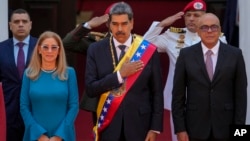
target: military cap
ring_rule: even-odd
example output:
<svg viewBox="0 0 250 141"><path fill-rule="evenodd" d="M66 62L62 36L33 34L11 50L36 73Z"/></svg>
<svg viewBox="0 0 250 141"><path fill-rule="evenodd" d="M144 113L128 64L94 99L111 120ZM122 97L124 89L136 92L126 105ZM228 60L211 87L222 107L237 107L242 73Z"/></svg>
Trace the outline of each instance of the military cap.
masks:
<svg viewBox="0 0 250 141"><path fill-rule="evenodd" d="M205 1L201 0L193 0L187 4L183 10L184 14L185 13L188 11L206 11L206 5Z"/></svg>
<svg viewBox="0 0 250 141"><path fill-rule="evenodd" d="M109 14L110 12L110 10L115 3L113 3L106 8L108 9L106 9L104 14Z"/></svg>

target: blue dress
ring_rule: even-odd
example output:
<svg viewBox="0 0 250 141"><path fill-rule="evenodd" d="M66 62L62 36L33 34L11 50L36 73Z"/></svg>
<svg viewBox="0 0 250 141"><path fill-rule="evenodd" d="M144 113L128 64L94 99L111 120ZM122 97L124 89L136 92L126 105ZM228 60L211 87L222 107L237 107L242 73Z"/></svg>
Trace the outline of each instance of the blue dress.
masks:
<svg viewBox="0 0 250 141"><path fill-rule="evenodd" d="M23 118L25 125L25 131L23 141L33 141L37 140L43 134L47 135L48 137L57 136L61 137L64 141L76 141L75 133L74 122L78 113L78 91L76 75L74 69L70 67L67 68L68 76L68 80L63 81L52 75L53 73L41 71L40 75L37 80L33 80L29 79L26 75L23 76L23 80L20 99L20 106L21 114Z"/></svg>

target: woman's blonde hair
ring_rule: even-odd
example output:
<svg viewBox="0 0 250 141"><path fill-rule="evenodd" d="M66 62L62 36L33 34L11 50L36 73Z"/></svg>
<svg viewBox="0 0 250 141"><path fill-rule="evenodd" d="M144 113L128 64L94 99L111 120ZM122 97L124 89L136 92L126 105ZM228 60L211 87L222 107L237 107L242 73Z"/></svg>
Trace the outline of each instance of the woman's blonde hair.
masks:
<svg viewBox="0 0 250 141"><path fill-rule="evenodd" d="M65 53L63 45L62 40L58 34L54 32L50 31L44 31L40 36L34 49L30 63L27 69L26 74L30 79L35 80L38 78L41 71L42 63L42 56L39 52L39 48L40 48L43 41L48 38L54 38L58 44L59 46L59 53L56 60L56 68L57 68L53 74L55 76L59 76L57 77L61 80L67 80L68 76L66 71L67 65Z"/></svg>

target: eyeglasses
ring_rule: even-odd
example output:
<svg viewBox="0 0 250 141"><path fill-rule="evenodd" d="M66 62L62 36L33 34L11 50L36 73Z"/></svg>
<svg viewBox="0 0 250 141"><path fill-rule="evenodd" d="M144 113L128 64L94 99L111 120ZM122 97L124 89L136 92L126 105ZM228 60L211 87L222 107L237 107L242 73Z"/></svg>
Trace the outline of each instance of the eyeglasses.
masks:
<svg viewBox="0 0 250 141"><path fill-rule="evenodd" d="M41 49L44 51L48 51L51 50L53 52L58 51L59 47L60 46L54 45L53 44L50 48L48 45L41 45Z"/></svg>
<svg viewBox="0 0 250 141"><path fill-rule="evenodd" d="M212 25L210 26L206 25L202 25L201 27L200 25L200 30L203 32L208 32L210 28L211 32L215 32L219 30L220 27L217 25Z"/></svg>

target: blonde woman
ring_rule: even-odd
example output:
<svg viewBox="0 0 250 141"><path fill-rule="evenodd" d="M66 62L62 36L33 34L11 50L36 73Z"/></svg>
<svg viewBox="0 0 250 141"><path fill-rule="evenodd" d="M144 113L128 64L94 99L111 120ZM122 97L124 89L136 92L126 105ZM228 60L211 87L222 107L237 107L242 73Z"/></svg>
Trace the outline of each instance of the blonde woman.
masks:
<svg viewBox="0 0 250 141"><path fill-rule="evenodd" d="M41 141L76 141L75 135L74 122L78 112L78 94L77 81L75 72L73 68L67 66L65 54L63 45L60 37L55 33L50 31L46 31L40 35L32 56L30 63L24 74L23 78L23 82L21 91L20 102L21 114L23 118L25 125L25 132L23 140L26 141L36 140Z"/></svg>

